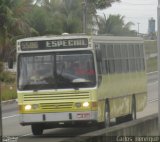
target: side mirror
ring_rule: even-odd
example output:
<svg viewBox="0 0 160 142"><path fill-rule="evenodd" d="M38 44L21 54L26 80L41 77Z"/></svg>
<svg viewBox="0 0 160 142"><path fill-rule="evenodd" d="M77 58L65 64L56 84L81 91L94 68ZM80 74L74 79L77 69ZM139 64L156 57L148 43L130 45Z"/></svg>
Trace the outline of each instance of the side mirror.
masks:
<svg viewBox="0 0 160 142"><path fill-rule="evenodd" d="M9 69L13 69L13 59L11 57L8 62L8 67Z"/></svg>

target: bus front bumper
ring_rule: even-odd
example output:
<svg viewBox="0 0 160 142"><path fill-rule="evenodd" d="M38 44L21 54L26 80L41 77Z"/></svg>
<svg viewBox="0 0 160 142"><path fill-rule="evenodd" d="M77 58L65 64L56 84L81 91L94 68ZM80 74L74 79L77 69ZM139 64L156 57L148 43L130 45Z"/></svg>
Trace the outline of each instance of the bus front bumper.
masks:
<svg viewBox="0 0 160 142"><path fill-rule="evenodd" d="M86 111L84 112L71 112L55 113L48 113L32 114L19 114L20 124L23 125L29 125L35 123L59 123L72 122L83 121L81 122L86 121L97 121L97 111Z"/></svg>

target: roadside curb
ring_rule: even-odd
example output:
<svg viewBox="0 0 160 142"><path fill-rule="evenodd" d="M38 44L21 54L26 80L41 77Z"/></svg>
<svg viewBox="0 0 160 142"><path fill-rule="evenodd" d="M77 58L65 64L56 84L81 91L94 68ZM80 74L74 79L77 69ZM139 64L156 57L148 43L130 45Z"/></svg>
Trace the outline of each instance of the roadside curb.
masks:
<svg viewBox="0 0 160 142"><path fill-rule="evenodd" d="M1 104L3 105L15 103L17 102L17 99L13 99L13 100L2 101Z"/></svg>

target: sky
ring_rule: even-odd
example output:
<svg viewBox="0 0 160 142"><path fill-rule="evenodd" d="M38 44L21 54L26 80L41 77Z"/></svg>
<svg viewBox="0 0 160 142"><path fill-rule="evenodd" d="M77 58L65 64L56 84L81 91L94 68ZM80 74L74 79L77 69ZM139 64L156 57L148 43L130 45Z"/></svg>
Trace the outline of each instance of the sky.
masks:
<svg viewBox="0 0 160 142"><path fill-rule="evenodd" d="M107 18L110 14L114 15L121 14L119 15L124 16L125 23L129 22L133 22L134 24L135 25L130 28L138 31L138 25L139 27L139 32L142 33L148 33L148 21L152 16L156 21L156 31L157 29L157 12L158 0L121 0L121 2L117 2L113 4L112 5L112 6L103 10L98 10L97 13L98 15L102 15L102 17L104 13L105 14Z"/></svg>

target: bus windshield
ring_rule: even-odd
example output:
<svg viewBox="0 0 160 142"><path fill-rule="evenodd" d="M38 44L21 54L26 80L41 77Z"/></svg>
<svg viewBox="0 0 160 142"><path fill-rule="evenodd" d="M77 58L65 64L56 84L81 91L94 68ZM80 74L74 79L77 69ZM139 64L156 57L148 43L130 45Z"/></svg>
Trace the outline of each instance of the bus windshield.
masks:
<svg viewBox="0 0 160 142"><path fill-rule="evenodd" d="M47 53L39 54L41 53L31 54L23 54L19 56L18 73L18 86L19 90L33 90L52 89L67 88L94 87L96 83L96 79L94 63L93 56L92 52L88 52L84 51L86 52L79 52Z"/></svg>

